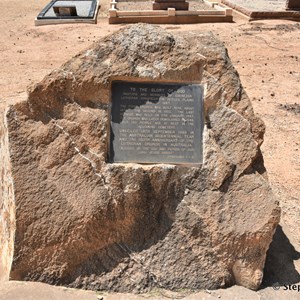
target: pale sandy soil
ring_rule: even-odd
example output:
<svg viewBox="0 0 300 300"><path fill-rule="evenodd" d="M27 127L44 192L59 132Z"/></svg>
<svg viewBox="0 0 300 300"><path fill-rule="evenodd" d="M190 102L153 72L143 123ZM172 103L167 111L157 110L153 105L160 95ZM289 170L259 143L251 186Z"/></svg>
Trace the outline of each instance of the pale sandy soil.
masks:
<svg viewBox="0 0 300 300"><path fill-rule="evenodd" d="M24 282L8 282L0 285L0 300L148 300L165 300L170 299L174 300L178 299L193 300L266 300L300 300L298 291L292 291L288 292L283 290L276 291L271 288L265 289L261 291L255 292L239 286L235 286L224 290L208 291L202 291L195 293L180 292L174 293L168 291L156 290L148 294L139 295L114 293L113 294L98 292L69 289L62 287L56 287L40 283Z"/></svg>
<svg viewBox="0 0 300 300"><path fill-rule="evenodd" d="M300 136L300 114L284 108L286 104L300 105L300 24L296 22L277 20L262 21L250 23L239 15L235 15L235 23L229 24L167 25L162 26L171 31L198 31L211 30L225 43L232 61L239 73L243 84L253 104L255 111L264 121L267 127L264 144L262 149L270 181L282 207L282 221L267 259L266 267L265 286L269 286L276 282L285 283L300 283ZM0 22L0 108L3 109L6 105L26 98L27 85L40 81L45 75L100 38L119 29L123 25L109 25L107 19L99 18L97 25L55 25L39 27L34 27L34 18L49 0L0 0L1 17ZM11 282L0 284L0 299L66 299L97 299L97 294L51 287L39 284ZM239 287L234 287L227 290L216 291L211 294L205 292L187 297L187 299L218 299L218 295L223 299L288 299L300 299L300 292L275 291L270 287L265 288L256 293ZM131 295L105 295L103 299L139 299ZM106 16L108 3L104 2L99 16ZM155 299L162 299L162 295L159 291Z"/></svg>

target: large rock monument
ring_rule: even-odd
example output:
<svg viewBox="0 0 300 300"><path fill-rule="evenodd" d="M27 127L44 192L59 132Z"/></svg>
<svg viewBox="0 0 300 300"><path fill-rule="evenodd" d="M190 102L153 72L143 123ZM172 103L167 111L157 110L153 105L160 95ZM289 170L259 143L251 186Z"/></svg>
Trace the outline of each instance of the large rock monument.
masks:
<svg viewBox="0 0 300 300"><path fill-rule="evenodd" d="M28 100L9 107L1 124L1 249L1 270L4 277L16 280L31 280L74 287L101 290L141 292L154 287L177 289L217 288L238 284L256 290L261 283L266 253L280 217L280 210L269 185L260 148L263 141L264 124L255 114L223 44L210 33L170 33L156 26L138 24L125 28L99 41L91 48L81 53L47 76L29 92Z"/></svg>

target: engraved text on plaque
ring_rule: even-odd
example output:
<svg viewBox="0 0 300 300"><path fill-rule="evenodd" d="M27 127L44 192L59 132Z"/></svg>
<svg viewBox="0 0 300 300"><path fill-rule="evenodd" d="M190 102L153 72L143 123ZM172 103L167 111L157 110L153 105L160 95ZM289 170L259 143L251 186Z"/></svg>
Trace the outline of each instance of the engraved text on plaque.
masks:
<svg viewBox="0 0 300 300"><path fill-rule="evenodd" d="M111 137L110 152L109 158L111 162L167 163L185 163L189 164L194 163L202 163L203 98L203 91L202 86L198 84L164 83L142 83L114 81L112 85Z"/></svg>

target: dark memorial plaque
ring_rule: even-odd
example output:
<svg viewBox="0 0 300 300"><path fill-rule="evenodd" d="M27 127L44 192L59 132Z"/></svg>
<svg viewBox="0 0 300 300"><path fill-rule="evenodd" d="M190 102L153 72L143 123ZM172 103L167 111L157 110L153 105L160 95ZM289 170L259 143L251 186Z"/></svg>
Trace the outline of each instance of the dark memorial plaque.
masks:
<svg viewBox="0 0 300 300"><path fill-rule="evenodd" d="M183 164L202 164L202 159L203 106L203 90L202 86L198 84L164 83L142 83L114 81L112 85L111 137L109 161L114 162L166 163Z"/></svg>

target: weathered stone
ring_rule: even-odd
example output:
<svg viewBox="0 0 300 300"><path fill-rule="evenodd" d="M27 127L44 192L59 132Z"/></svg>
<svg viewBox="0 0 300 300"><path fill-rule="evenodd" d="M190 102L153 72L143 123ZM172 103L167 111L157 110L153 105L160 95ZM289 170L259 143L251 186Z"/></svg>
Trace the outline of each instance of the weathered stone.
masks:
<svg viewBox="0 0 300 300"><path fill-rule="evenodd" d="M11 174L11 167L9 153L9 144L7 132L7 127L6 120L1 114L0 123L0 178L1 182L0 189L0 280L6 280L9 278L9 274L11 266L13 253L13 247L15 227L15 217L14 192L13 182Z"/></svg>
<svg viewBox="0 0 300 300"><path fill-rule="evenodd" d="M14 250L10 278L21 280L35 280L90 289L122 291L140 291L155 287L174 289L185 288L216 288L237 283L252 289L259 288L266 253L279 220L280 210L266 178L260 148L263 139L264 125L254 114L250 101L244 92L237 73L233 67L222 43L209 33L169 33L156 26L138 24L125 28L114 34L101 40L91 49L81 53L46 77L30 91L28 100L10 107L6 115L8 129L10 160L4 160L7 166L11 162L16 210L16 224ZM165 164L148 165L136 164L107 164L109 134L110 82L116 80L198 82L205 85L204 163L200 168ZM14 219L13 210L10 210L10 220Z"/></svg>

